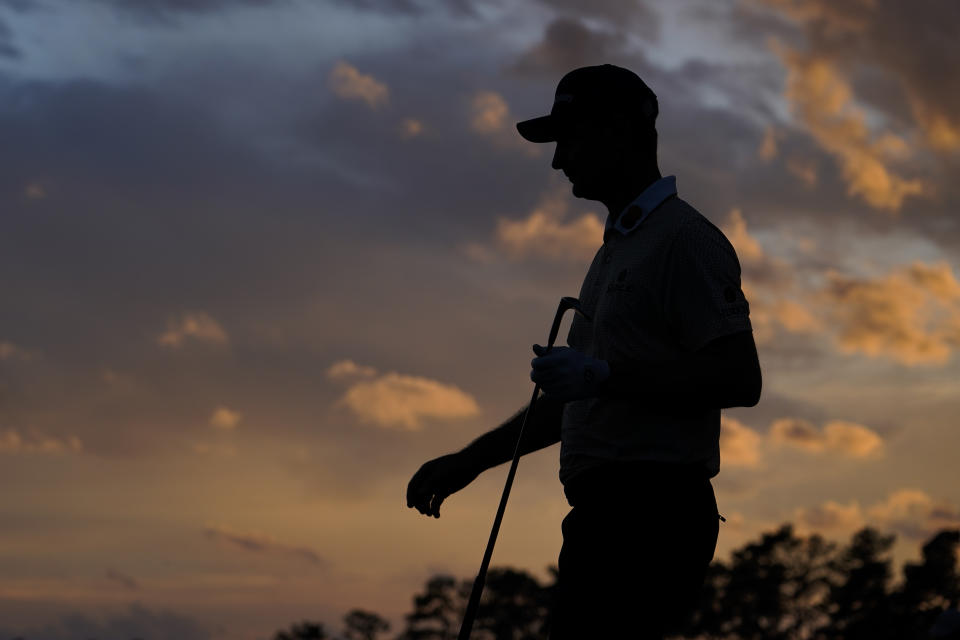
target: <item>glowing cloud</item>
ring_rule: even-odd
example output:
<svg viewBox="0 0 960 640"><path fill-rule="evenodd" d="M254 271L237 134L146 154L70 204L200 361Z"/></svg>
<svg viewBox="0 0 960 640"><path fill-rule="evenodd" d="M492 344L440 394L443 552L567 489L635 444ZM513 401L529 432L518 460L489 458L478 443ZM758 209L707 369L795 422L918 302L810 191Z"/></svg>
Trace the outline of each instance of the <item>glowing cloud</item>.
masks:
<svg viewBox="0 0 960 640"><path fill-rule="evenodd" d="M876 209L898 211L907 196L927 194L929 189L919 179L909 180L896 175L886 165L886 161L901 159L909 155L909 149L903 139L891 133L886 133L872 141L864 113L854 106L852 92L849 85L836 69L830 60L787 50L778 46L776 48L788 70L786 95L798 116L821 147L839 160L843 177L847 184L848 195L860 197Z"/></svg>
<svg viewBox="0 0 960 640"><path fill-rule="evenodd" d="M512 259L538 257L561 261L582 261L591 259L603 241L604 223L597 215L588 213L565 223L562 218L566 210L566 203L559 198L546 198L529 216L520 220L499 219L496 231L496 241L500 248Z"/></svg>
<svg viewBox="0 0 960 640"><path fill-rule="evenodd" d="M426 378L406 375L391 372L370 381L357 382L346 391L340 403L348 408L363 421L385 428L397 428L410 431L421 430L424 419L462 419L479 414L479 408L474 398L457 387Z"/></svg>
<svg viewBox="0 0 960 640"><path fill-rule="evenodd" d="M471 102L471 129L481 134L495 133L504 129L509 111L507 103L500 94L490 91L483 91L475 94Z"/></svg>
<svg viewBox="0 0 960 640"><path fill-rule="evenodd" d="M60 438L42 435L32 430L25 436L13 429L8 429L0 432L0 454L61 454L67 452L81 452L83 448L81 441L75 436Z"/></svg>
<svg viewBox="0 0 960 640"><path fill-rule="evenodd" d="M221 406L216 409L210 417L209 424L215 428L228 431L233 430L242 418L242 414L231 410L227 407Z"/></svg>
<svg viewBox="0 0 960 640"><path fill-rule="evenodd" d="M328 368L325 375L330 379L336 380L353 377L371 377L376 375L376 369L372 367L358 365L354 361L347 359L335 363Z"/></svg>
<svg viewBox="0 0 960 640"><path fill-rule="evenodd" d="M739 467L756 467L760 465L761 457L762 435L735 419L725 416L721 416L720 446L721 464Z"/></svg>
<svg viewBox="0 0 960 640"><path fill-rule="evenodd" d="M399 132L402 139L409 139L418 136L423 132L424 126L422 122L413 118L406 118L400 123Z"/></svg>
<svg viewBox="0 0 960 640"><path fill-rule="evenodd" d="M813 453L836 452L850 458L873 458L882 456L884 448L883 440L877 433L866 427L856 423L838 420L829 421L821 431L805 420L793 418L780 418L772 423L768 438L774 446L788 446Z"/></svg>
<svg viewBox="0 0 960 640"><path fill-rule="evenodd" d="M157 340L159 345L175 348L182 346L185 338L189 337L200 341L218 344L225 344L228 340L227 334L218 322L204 312L189 312L184 314L179 318L169 319L167 331L159 336Z"/></svg>
<svg viewBox="0 0 960 640"><path fill-rule="evenodd" d="M330 73L328 79L331 90L339 97L346 100L362 101L373 109L377 109L386 104L389 98L389 91L386 85L376 80L373 76L360 73L357 68L344 61L338 61Z"/></svg>
<svg viewBox="0 0 960 640"><path fill-rule="evenodd" d="M833 318L833 326L837 327L836 343L843 353L861 352L873 357L886 356L907 365L943 364L948 361L953 349L960 345L960 286L946 261L933 264L915 262L876 279L860 279L841 275L831 269L827 274L828 284L819 296Z"/></svg>

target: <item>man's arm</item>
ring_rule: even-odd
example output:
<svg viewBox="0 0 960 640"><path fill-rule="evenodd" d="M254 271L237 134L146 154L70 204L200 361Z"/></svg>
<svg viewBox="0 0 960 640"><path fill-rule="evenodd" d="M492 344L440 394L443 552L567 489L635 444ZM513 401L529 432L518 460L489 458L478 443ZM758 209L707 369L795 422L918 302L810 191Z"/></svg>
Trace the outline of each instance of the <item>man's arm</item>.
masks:
<svg viewBox="0 0 960 640"><path fill-rule="evenodd" d="M762 379L756 346L751 331L747 330L716 338L688 356L669 362L636 361L626 362L609 362L610 376L599 385L598 397L640 397L647 406L708 408L751 407L757 404L761 395Z"/></svg>
<svg viewBox="0 0 960 640"><path fill-rule="evenodd" d="M527 408L526 406L500 426L479 437L459 453L479 473L503 463L512 460L516 449L517 441ZM521 456L560 442L561 437L561 418L564 404L542 393L536 402L530 419L524 429L521 447Z"/></svg>

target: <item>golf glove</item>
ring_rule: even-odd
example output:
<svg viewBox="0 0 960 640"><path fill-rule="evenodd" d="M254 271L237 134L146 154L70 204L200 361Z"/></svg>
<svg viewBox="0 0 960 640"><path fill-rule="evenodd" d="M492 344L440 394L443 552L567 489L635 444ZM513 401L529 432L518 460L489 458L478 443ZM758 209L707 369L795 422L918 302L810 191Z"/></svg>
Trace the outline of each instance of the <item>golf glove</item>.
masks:
<svg viewBox="0 0 960 640"><path fill-rule="evenodd" d="M545 393L561 401L577 400L596 396L600 385L611 374L608 362L587 356L569 347L553 347L548 355L543 355L546 351L545 347L535 344L532 349L539 356L532 360L531 380L538 384Z"/></svg>

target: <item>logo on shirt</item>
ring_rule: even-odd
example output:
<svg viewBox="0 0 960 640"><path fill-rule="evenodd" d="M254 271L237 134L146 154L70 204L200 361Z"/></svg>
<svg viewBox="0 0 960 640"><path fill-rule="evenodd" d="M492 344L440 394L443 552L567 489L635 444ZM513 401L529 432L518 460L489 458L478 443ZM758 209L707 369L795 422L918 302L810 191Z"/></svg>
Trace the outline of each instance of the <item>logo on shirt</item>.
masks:
<svg viewBox="0 0 960 640"><path fill-rule="evenodd" d="M608 285L607 292L619 291L632 292L634 286L626 281L628 270L623 268L618 274L615 281Z"/></svg>

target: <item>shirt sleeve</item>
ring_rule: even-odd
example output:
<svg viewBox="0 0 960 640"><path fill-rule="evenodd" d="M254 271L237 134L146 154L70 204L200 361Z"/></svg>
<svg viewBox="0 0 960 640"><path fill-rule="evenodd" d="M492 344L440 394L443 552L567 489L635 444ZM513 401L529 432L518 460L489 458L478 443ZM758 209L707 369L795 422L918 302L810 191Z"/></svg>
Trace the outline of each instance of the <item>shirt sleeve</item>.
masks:
<svg viewBox="0 0 960 640"><path fill-rule="evenodd" d="M749 305L741 287L741 269L735 250L721 230L704 218L687 222L682 225L667 254L664 277L663 302L665 319L682 347L695 352L715 338L745 330L752 330L749 314Z"/></svg>

